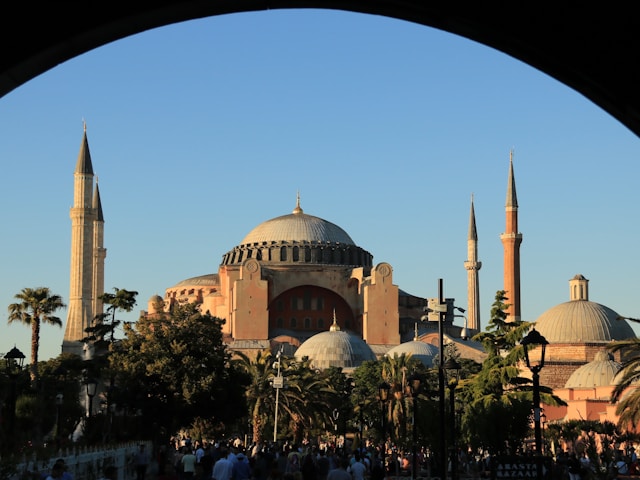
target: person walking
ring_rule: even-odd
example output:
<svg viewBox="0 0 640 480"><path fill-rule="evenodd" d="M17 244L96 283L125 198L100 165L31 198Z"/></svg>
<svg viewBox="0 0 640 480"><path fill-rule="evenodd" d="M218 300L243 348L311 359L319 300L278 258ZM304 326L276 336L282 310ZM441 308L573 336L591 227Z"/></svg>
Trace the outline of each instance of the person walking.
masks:
<svg viewBox="0 0 640 480"><path fill-rule="evenodd" d="M145 480L146 472L150 462L150 456L146 449L146 444L140 444L139 449L134 456L133 461L135 467L136 475L136 480Z"/></svg>
<svg viewBox="0 0 640 480"><path fill-rule="evenodd" d="M220 458L215 462L211 476L212 479L217 480L232 480L233 472L233 465L232 461L228 459L229 451L227 448L222 448L220 454Z"/></svg>
<svg viewBox="0 0 640 480"><path fill-rule="evenodd" d="M189 448L183 446L184 454L181 459L182 473L181 478L185 480L192 480L195 476L197 458L194 452Z"/></svg>
<svg viewBox="0 0 640 480"><path fill-rule="evenodd" d="M327 476L327 480L352 480L352 476L347 470L350 464L349 457L344 456L339 459L339 464L338 468L332 469L329 472Z"/></svg>
<svg viewBox="0 0 640 480"><path fill-rule="evenodd" d="M233 465L233 480L248 480L252 478L252 469L248 459L244 453L240 452L236 454L237 461Z"/></svg>

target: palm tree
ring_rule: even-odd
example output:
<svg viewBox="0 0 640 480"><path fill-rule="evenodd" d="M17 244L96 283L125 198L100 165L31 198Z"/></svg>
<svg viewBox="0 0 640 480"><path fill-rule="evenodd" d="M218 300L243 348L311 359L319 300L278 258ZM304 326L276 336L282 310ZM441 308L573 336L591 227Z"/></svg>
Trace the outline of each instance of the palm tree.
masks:
<svg viewBox="0 0 640 480"><path fill-rule="evenodd" d="M615 411L619 416L618 426L624 431L634 430L636 425L640 424L640 389L636 388L640 380L640 339L636 337L612 342L606 348L612 353L620 352L622 359L622 366L616 378L617 382L611 396L611 401L614 403L619 401Z"/></svg>
<svg viewBox="0 0 640 480"><path fill-rule="evenodd" d="M407 441L408 425L413 406L409 400L410 394L408 393L409 385L409 377L416 367L415 359L412 358L411 354L404 354L399 355L396 353L391 357L386 355L382 362L382 379L391 386L391 400L388 404L387 421L390 427L391 437L397 442Z"/></svg>
<svg viewBox="0 0 640 480"><path fill-rule="evenodd" d="M251 383L246 390L247 404L249 408L249 415L252 426L253 442L258 443L262 443L266 434L265 428L269 421L269 415L272 414L273 408L271 401L273 390L271 383L273 376L273 364L275 357L268 349L258 352L253 361L246 355L241 352L235 352L237 365L250 375L251 379Z"/></svg>
<svg viewBox="0 0 640 480"><path fill-rule="evenodd" d="M14 303L8 306L9 315L8 322L10 324L15 321L18 321L31 326L31 351L30 376L32 385L36 385L38 377L38 355L40 336L40 326L42 322L62 327L62 320L53 314L58 310L66 307L62 300L61 296L51 293L49 289L45 287L33 288L25 288L13 297L22 302Z"/></svg>

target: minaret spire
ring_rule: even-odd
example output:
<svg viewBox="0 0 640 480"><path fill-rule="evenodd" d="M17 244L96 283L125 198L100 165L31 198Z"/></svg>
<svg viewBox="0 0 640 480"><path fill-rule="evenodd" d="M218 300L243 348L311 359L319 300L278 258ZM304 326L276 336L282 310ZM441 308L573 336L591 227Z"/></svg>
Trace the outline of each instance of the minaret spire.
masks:
<svg viewBox="0 0 640 480"><path fill-rule="evenodd" d="M93 317L99 314L103 313L103 303L100 298L104 292L104 265L107 252L104 246L104 219L98 184L98 178L96 175L96 182L94 191L92 207L95 214L94 226L93 251L93 270L92 281Z"/></svg>
<svg viewBox="0 0 640 480"><path fill-rule="evenodd" d="M467 261L463 262L467 272L467 323L466 327L471 330L470 334L479 333L481 328L480 321L480 305L479 282L479 274L482 264L478 259L478 238L476 224L474 205L474 198L472 193L471 200L469 227L467 245Z"/></svg>
<svg viewBox="0 0 640 480"><path fill-rule="evenodd" d="M509 306L506 312L508 316L506 320L521 320L520 279L520 246L522 242L522 234L518 232L518 205L516 191L513 163L513 150L511 150L505 210L506 216L506 225L505 232L500 236L504 250L504 288Z"/></svg>
<svg viewBox="0 0 640 480"><path fill-rule="evenodd" d="M102 313L102 306L97 296L104 294L104 260L106 253L103 244L103 227L104 221L97 181L94 188L94 175L87 135L86 123L83 119L83 136L74 174L74 192L73 205L70 211L71 224L70 287L67 320L62 348L62 353L73 353L82 357L85 353L82 339L86 337L85 329L91 325L97 313Z"/></svg>

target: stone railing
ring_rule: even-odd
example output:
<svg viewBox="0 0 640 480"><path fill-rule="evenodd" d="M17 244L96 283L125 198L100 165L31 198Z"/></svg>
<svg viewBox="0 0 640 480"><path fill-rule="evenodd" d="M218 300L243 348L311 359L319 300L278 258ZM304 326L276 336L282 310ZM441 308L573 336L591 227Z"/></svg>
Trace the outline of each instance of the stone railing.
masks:
<svg viewBox="0 0 640 480"><path fill-rule="evenodd" d="M148 440L110 446L75 447L60 451L54 458L41 459L33 457L29 458L25 457L17 466L17 473L9 480L41 480L49 473L54 462L58 459L64 459L68 471L74 479L91 480L96 480L102 477L104 466L115 465L118 471L118 480L132 480L136 478L135 468L132 461L135 454L139 449L139 444L145 444L148 452L152 453L152 443Z"/></svg>

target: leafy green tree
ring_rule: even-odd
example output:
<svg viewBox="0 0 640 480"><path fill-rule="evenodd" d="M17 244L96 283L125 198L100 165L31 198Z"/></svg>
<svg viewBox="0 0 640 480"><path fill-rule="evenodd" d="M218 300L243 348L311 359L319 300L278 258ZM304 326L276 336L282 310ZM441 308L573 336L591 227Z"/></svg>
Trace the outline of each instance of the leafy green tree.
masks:
<svg viewBox="0 0 640 480"><path fill-rule="evenodd" d="M29 366L31 382L34 388L38 380L38 354L40 343L40 328L42 323L47 324L62 326L62 320L53 314L58 310L66 307L62 300L61 296L54 294L47 287L39 287L34 289L30 288L25 288L13 297L21 302L8 305L9 314L7 323L20 322L31 327L31 361Z"/></svg>
<svg viewBox="0 0 640 480"><path fill-rule="evenodd" d="M156 425L164 433L169 434L190 426L195 420L207 419L212 429L211 434L215 435L246 413L245 390L251 380L231 359L231 355L223 341L221 327L224 320L200 312L198 305L187 303L176 306L170 314L155 319L142 318L135 323L124 323L125 338L111 345L109 363L115 381L112 401L140 412L145 425Z"/></svg>
<svg viewBox="0 0 640 480"><path fill-rule="evenodd" d="M529 322L508 319L506 311L509 306L505 291L501 290L496 293L494 304L491 310L491 317L485 331L474 336L473 340L481 342L487 353L480 372L462 382L459 395L463 401L464 409L462 428L468 442L475 448L485 448L496 454L515 453L530 430L532 402L532 389L531 380L521 376L521 367L524 356L524 351L520 343L533 324ZM563 405L564 401L553 395L551 389L540 386L541 400L548 405ZM502 428L494 428L498 424Z"/></svg>
<svg viewBox="0 0 640 480"><path fill-rule="evenodd" d="M377 438L381 438L382 432L383 415L387 414L379 400L379 388L382 381L382 371L383 365L382 361L375 360L373 361L365 361L353 371L352 377L353 381L352 386L353 394L348 396L350 400L346 405L350 406L353 412L358 410L358 417L360 417L360 409L362 409L362 419L358 418L358 421L362 420L368 426L375 427L374 431ZM386 416L384 421L386 429Z"/></svg>

